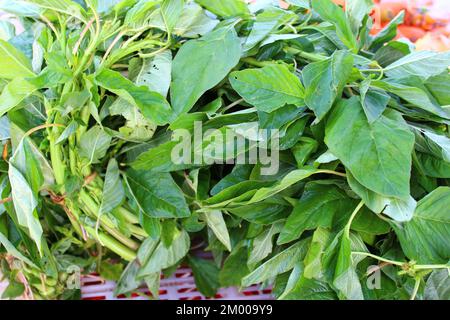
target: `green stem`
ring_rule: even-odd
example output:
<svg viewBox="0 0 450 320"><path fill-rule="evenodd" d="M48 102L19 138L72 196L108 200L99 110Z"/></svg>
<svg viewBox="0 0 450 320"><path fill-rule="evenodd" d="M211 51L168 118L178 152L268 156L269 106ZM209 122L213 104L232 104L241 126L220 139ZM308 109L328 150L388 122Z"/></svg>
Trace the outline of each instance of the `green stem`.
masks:
<svg viewBox="0 0 450 320"><path fill-rule="evenodd" d="M361 208L362 208L364 204L365 203L361 200L357 206L352 213L348 222L344 230L344 232L347 237L347 239L350 235L350 230L352 222Z"/></svg>
<svg viewBox="0 0 450 320"><path fill-rule="evenodd" d="M49 136L50 148L50 154L52 165L53 170L55 178L56 184L63 186L65 181L65 165L63 160L63 156L62 149L60 145L56 145L56 138L59 134L56 128L52 128L50 138Z"/></svg>
<svg viewBox="0 0 450 320"><path fill-rule="evenodd" d="M139 248L139 244L131 239L128 238L115 228L115 226L111 220L105 215L99 215L99 208L97 204L89 195L86 191L82 189L79 196L80 200L86 207L88 211L94 218L99 219L103 228L114 237L129 248L135 250Z"/></svg>
<svg viewBox="0 0 450 320"><path fill-rule="evenodd" d="M70 168L72 175L76 175L77 171L77 163L76 144L74 135L72 135L68 138L69 144L69 160Z"/></svg>
<svg viewBox="0 0 450 320"><path fill-rule="evenodd" d="M367 252L352 252L353 255L362 255L364 256L373 258L380 261L388 263L394 265L400 266L400 267L404 265L404 264L405 263L392 260L387 259Z"/></svg>
<svg viewBox="0 0 450 320"><path fill-rule="evenodd" d="M126 209L122 207L120 207L113 210L113 214L115 214L123 218L127 221L133 224L137 224L139 223L139 219L132 213Z"/></svg>
<svg viewBox="0 0 450 320"><path fill-rule="evenodd" d="M243 58L240 60L248 64L259 67L263 67L267 66L272 65L275 63L271 61L259 61L256 59L252 57L245 57L247 58Z"/></svg>
<svg viewBox="0 0 450 320"><path fill-rule="evenodd" d="M89 227L85 227L86 230L89 234L100 242L106 247L120 256L124 259L128 261L133 261L136 257L136 253L125 246L113 238L101 232L96 232L93 228Z"/></svg>
<svg viewBox="0 0 450 320"><path fill-rule="evenodd" d="M415 280L415 283L412 295L411 296L410 300L415 300L417 294L419 289L420 285L421 278L419 277L418 276Z"/></svg>
<svg viewBox="0 0 450 320"><path fill-rule="evenodd" d="M339 172L331 170L321 169L322 170L318 170L317 173L322 173L331 174L343 177L344 177L348 176L344 173Z"/></svg>
<svg viewBox="0 0 450 320"><path fill-rule="evenodd" d="M315 62L323 61L329 58L327 57L322 55L311 53L310 53L296 49L291 47L288 47L284 49L286 52L294 55L299 56L305 59Z"/></svg>

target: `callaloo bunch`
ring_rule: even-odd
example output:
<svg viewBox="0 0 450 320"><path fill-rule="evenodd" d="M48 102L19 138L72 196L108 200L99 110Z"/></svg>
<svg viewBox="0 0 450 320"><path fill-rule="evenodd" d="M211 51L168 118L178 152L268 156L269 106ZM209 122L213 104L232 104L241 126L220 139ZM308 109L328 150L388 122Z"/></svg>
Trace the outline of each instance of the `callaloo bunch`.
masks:
<svg viewBox="0 0 450 320"><path fill-rule="evenodd" d="M206 296L213 296L220 287L253 285L272 286L275 297L285 299L448 299L450 260L450 141L448 127L450 119L450 52L417 52L409 41L395 39L397 25L403 22L402 12L378 33L372 34L371 1L346 0L345 10L330 0L288 0L289 8L280 8L277 1L258 1L249 5L242 0L76 0L2 0L0 9L16 15L27 31L17 35L9 23L0 24L0 138L4 149L0 163L0 238L3 275L11 281L5 295L47 299L79 298L79 290L73 284L73 270L82 273L99 272L104 278L118 281L116 294L131 293L145 284L156 299L161 275L170 275L182 264L191 266L198 289ZM199 250L210 252L210 259L198 254Z"/></svg>

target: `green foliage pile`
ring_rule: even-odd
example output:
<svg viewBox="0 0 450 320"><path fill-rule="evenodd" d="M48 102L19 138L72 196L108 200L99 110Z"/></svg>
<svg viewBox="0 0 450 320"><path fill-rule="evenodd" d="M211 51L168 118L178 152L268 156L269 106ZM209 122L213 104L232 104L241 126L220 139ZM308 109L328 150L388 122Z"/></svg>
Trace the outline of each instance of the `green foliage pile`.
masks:
<svg viewBox="0 0 450 320"><path fill-rule="evenodd" d="M8 22L0 23L0 138L4 149L0 167L0 249L2 272L11 282L3 297L13 298L25 292L37 299L79 299L79 290L67 288L68 269L78 266L84 274L96 271L106 278L118 281L116 293L131 293L144 283L156 298L161 274L170 275L183 263L192 267L198 288L204 295L213 296L219 287L259 285L272 286L275 297L285 299L449 299L450 239L450 96L449 53L416 52L410 42L395 39L397 25L402 22L403 12L375 36L370 34L372 1L348 0L345 11L330 0L289 0L289 9L278 8L277 1L263 0L247 6L243 0L2 0L0 9L17 15L27 30L17 36ZM233 130L252 142L260 137L244 134L251 128L276 129L281 133L278 149L269 151L280 154L279 171L273 175L261 175L264 164L175 164L170 157L176 142L170 138L177 128L193 132L195 121L201 121L204 129ZM249 151L248 145L232 146L235 156ZM198 258L198 248L211 253L212 259Z"/></svg>

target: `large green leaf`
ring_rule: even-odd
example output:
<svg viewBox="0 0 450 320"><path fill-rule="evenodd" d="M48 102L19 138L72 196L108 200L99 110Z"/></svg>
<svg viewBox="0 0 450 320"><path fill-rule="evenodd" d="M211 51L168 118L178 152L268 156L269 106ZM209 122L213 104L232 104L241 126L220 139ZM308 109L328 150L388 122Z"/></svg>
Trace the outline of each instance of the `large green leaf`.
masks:
<svg viewBox="0 0 450 320"><path fill-rule="evenodd" d="M414 136L399 113L391 110L386 112L378 119L371 124L367 120L359 100L355 97L348 100L340 100L327 122L325 141L331 152L338 157L359 183L371 190L382 195L405 199L409 198L410 188L409 184L411 165L411 154L414 143Z"/></svg>
<svg viewBox="0 0 450 320"><path fill-rule="evenodd" d="M308 183L302 196L295 206L290 216L289 216L277 241L278 244L283 244L298 239L305 230L311 230L320 227L331 227L336 214L343 215L352 211L355 205L353 201L345 194L345 192L336 186L316 183Z"/></svg>
<svg viewBox="0 0 450 320"><path fill-rule="evenodd" d="M142 113L145 117L159 125L165 125L173 118L173 114L169 104L163 96L157 92L151 91L146 86L137 86L117 72L109 70L104 70L94 78L98 85L116 94L123 99L139 108Z"/></svg>
<svg viewBox="0 0 450 320"><path fill-rule="evenodd" d="M304 89L299 79L284 65L271 65L258 69L248 69L231 73L229 78L232 86L247 102L253 105L260 111L270 113L282 107L286 104L291 104L299 106L303 104Z"/></svg>
<svg viewBox="0 0 450 320"><path fill-rule="evenodd" d="M154 173L150 171L137 171L133 169L129 169L126 174L127 181L133 195L141 210L147 215L151 217L172 218L190 217L190 212L183 194L169 173Z"/></svg>
<svg viewBox="0 0 450 320"><path fill-rule="evenodd" d="M12 45L5 41L0 39L0 78L10 79L19 78L33 77L34 75L31 67L31 63L26 56Z"/></svg>
<svg viewBox="0 0 450 320"><path fill-rule="evenodd" d="M173 62L172 77L173 80L170 93L172 106L176 115L179 115L189 111L204 93L219 83L231 70L238 63L241 53L240 43L235 30L232 26L227 26L211 32L199 39L187 41L178 52ZM196 60L196 64L191 62Z"/></svg>
<svg viewBox="0 0 450 320"><path fill-rule="evenodd" d="M388 77L397 78L401 78L409 76L417 76L425 80L432 76L438 75L449 68L450 52L441 52L441 53L429 51L416 51L398 60L384 68L384 72Z"/></svg>
<svg viewBox="0 0 450 320"><path fill-rule="evenodd" d="M450 236L450 217L447 212L450 207L450 187L440 187L419 201L413 217L410 221L403 223L391 223L399 239L403 250L408 258L416 261L421 264L438 264L447 263L450 258L450 243L448 240Z"/></svg>
<svg viewBox="0 0 450 320"><path fill-rule="evenodd" d="M329 59L322 61L308 64L303 70L302 75L306 91L305 94L305 102L308 107L313 110L318 120L321 120L331 108L336 98L340 97L344 87L351 73L353 65L353 58L345 51L335 51Z"/></svg>

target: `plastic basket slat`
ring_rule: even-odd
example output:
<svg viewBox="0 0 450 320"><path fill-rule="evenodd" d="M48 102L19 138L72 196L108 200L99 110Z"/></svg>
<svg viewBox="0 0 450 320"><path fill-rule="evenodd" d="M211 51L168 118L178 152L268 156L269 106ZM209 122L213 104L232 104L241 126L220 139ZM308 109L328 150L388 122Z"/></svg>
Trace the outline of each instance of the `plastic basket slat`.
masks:
<svg viewBox="0 0 450 320"><path fill-rule="evenodd" d="M233 287L220 289L214 298L206 298L197 290L192 272L189 268L179 268L170 278L161 278L160 285L159 299L164 300L208 300L212 299L219 300L272 300L271 289L262 289L257 285L252 286L241 291ZM117 297L113 294L115 287L115 283L111 281L104 281L98 276L90 276L87 278L83 277L81 282L82 286L82 298L85 300L147 300L151 299L151 295L147 288L142 288L129 296L121 295Z"/></svg>

